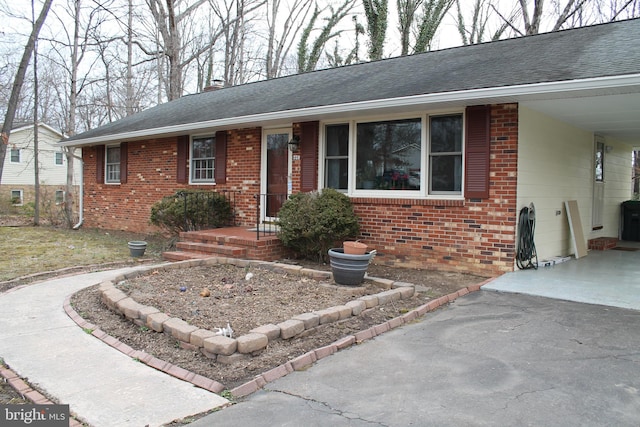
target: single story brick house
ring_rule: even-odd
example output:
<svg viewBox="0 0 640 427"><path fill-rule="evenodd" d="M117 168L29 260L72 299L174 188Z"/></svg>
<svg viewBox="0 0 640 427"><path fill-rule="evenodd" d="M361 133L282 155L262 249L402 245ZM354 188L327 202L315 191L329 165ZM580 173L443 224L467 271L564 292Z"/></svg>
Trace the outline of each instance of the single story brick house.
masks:
<svg viewBox="0 0 640 427"><path fill-rule="evenodd" d="M449 49L312 72L189 95L65 140L60 144L83 148L85 226L152 232L149 217L152 204L179 189L192 188L236 191L236 219L241 226L255 227L257 211L263 221L274 215L254 197L259 194L305 192L332 186L350 196L361 221L361 240L378 250L378 261L427 268L458 270L489 275L515 270L519 209L535 204L535 242L539 258L570 255L574 250L563 202L577 200L585 239L619 236L620 203L631 196L631 154L640 144L640 20L636 19ZM291 140L299 143L296 152L286 148Z"/></svg>

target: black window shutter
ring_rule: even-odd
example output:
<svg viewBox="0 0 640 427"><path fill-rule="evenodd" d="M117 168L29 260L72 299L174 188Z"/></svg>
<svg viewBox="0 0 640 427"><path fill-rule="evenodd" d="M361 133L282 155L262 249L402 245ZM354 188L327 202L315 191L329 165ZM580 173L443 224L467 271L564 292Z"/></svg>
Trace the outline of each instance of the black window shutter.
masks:
<svg viewBox="0 0 640 427"><path fill-rule="evenodd" d="M105 145L96 146L96 183L100 184L104 184L105 172Z"/></svg>
<svg viewBox="0 0 640 427"><path fill-rule="evenodd" d="M189 140L189 136L179 136L177 139L177 164L176 179L177 183L187 183L187 163Z"/></svg>
<svg viewBox="0 0 640 427"><path fill-rule="evenodd" d="M215 150L215 157L214 174L214 178L217 184L226 184L226 164L227 142L227 135L226 131L216 131Z"/></svg>
<svg viewBox="0 0 640 427"><path fill-rule="evenodd" d="M120 146L120 184L127 184L128 172L128 142L123 142Z"/></svg>
<svg viewBox="0 0 640 427"><path fill-rule="evenodd" d="M307 192L317 190L318 147L319 127L319 122L315 121L313 122L305 122L301 124L300 147L301 175L301 192Z"/></svg>
<svg viewBox="0 0 640 427"><path fill-rule="evenodd" d="M465 197L470 199L473 198L485 199L489 197L489 179L490 157L490 106L472 106L466 108L466 128L465 132L466 138L465 151Z"/></svg>

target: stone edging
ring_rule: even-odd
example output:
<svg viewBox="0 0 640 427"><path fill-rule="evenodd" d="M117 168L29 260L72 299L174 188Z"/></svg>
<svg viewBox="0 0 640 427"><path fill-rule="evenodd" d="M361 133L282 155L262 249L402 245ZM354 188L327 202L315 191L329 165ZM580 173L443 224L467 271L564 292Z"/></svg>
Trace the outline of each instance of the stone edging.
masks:
<svg viewBox="0 0 640 427"><path fill-rule="evenodd" d="M55 405L55 403L38 391L33 389L30 385L23 380L10 368L0 365L0 377L14 389L19 394L24 398L38 405ZM69 421L69 427L82 427L83 425L81 422L75 419L75 416L72 412Z"/></svg>
<svg viewBox="0 0 640 427"><path fill-rule="evenodd" d="M303 370L317 361L352 345L361 343L412 321L466 294L480 290L481 286L494 280L490 278L480 283L468 286L448 295L437 298L402 315L375 326L338 340L331 344L308 352L262 374L230 391L233 396L237 398L246 396L260 389L269 383L294 371ZM221 383L157 358L143 351L135 350L126 344L109 335L81 317L72 307L70 295L64 302L64 310L73 321L89 333L117 350L154 368L199 387L218 394L222 393L226 388ZM166 269L209 265L220 263L232 263L239 266L258 265L272 265L275 272L285 268L289 272L294 271L318 279L331 277L331 273L278 263L217 257L213 258L183 261L161 266ZM150 270L159 269L157 267L141 270L117 277L100 285L101 289L110 287L119 292L112 284L146 273ZM385 286L414 289L412 284L367 276L367 280L372 280ZM131 300L141 307L145 307Z"/></svg>
<svg viewBox="0 0 640 427"><path fill-rule="evenodd" d="M248 355L255 354L265 349L269 342L279 339L292 339L321 325L328 324L360 315L364 310L395 301L412 297L415 292L415 287L407 283L401 283L383 279L369 278L377 285L388 290L372 295L366 295L341 305L298 315L277 324L262 325L236 338L222 336L213 331L199 328L189 324L180 318L170 316L153 307L140 304L115 286L119 282L146 274L150 269L144 269L100 284L99 289L103 303L112 310L140 326L144 326L154 331L166 333L180 342L181 347L199 352L218 363L229 364ZM314 278L330 278L332 274L286 264L215 257L199 261L199 265L204 266L227 264L239 267L258 266L267 270ZM174 268L175 264L153 268L153 271Z"/></svg>

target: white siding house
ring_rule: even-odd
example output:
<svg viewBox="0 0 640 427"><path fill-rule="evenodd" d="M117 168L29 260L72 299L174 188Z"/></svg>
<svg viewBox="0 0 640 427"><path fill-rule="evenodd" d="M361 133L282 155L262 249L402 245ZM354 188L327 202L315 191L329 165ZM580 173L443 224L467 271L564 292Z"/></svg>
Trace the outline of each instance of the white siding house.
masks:
<svg viewBox="0 0 640 427"><path fill-rule="evenodd" d="M34 200L35 175L34 156L34 129L33 124L21 124L11 131L5 158L0 188L2 200L9 200L12 205L23 205ZM58 204L64 201L67 172L67 159L57 142L63 138L64 134L41 122L38 126L38 145L39 179L41 187L41 197L54 200ZM78 162L74 162L74 183L75 187L80 184L81 168Z"/></svg>

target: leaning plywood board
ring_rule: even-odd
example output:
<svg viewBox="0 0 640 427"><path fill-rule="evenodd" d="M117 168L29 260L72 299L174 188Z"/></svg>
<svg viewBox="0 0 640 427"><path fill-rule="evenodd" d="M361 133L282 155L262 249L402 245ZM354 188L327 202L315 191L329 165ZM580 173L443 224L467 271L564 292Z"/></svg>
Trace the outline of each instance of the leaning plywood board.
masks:
<svg viewBox="0 0 640 427"><path fill-rule="evenodd" d="M573 200L565 201L565 206L566 210L571 233L575 250L575 258L577 259L587 255L586 241L584 235L578 208L577 201Z"/></svg>

